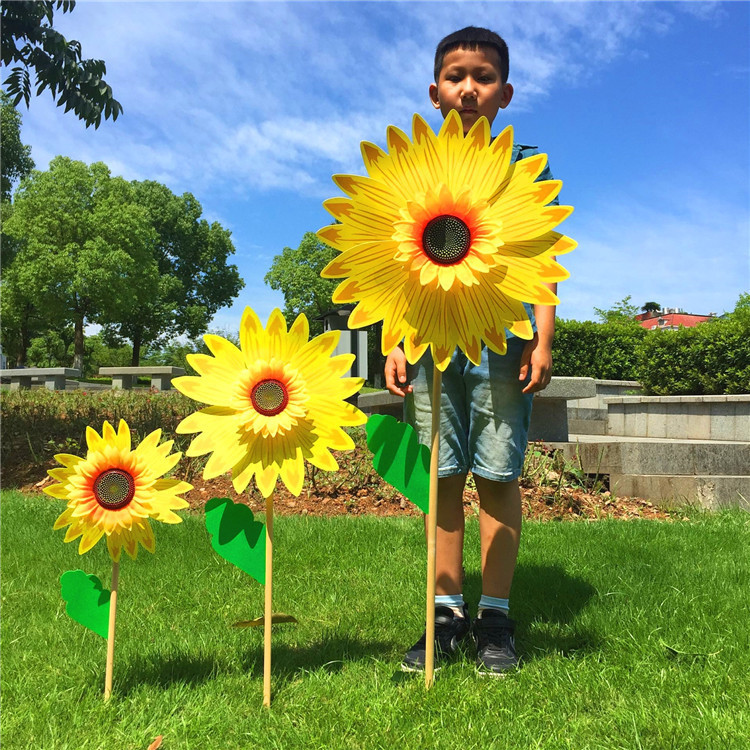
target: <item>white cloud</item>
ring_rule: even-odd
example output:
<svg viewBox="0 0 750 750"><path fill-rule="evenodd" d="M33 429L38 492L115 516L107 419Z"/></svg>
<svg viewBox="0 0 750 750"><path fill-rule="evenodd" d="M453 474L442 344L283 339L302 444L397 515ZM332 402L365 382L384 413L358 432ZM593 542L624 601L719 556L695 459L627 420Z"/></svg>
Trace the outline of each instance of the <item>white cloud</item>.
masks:
<svg viewBox="0 0 750 750"><path fill-rule="evenodd" d="M94 137L72 116L35 100L24 132L41 164L60 152L88 161L103 160L128 177L159 179L178 190L202 191L228 180L245 191L249 182L255 190L287 189L318 197L323 173L350 169L358 162L360 139L383 140L386 125L393 121L408 127L408 113L419 111L438 122L427 101L433 47L445 33L471 22L488 24L505 35L511 48L511 70L518 94L513 104L517 112L528 111L561 80L580 81L624 51L644 33L644 18L648 16L650 31L667 28L671 14L650 3L304 3L220 2L157 3L80 3L71 14L57 14L61 31L82 42L84 55L106 59L109 81L126 112L118 123L104 123Z"/></svg>
<svg viewBox="0 0 750 750"><path fill-rule="evenodd" d="M580 243L578 248L560 260L571 273L571 278L560 286L561 305L560 315L567 318L594 319L593 307L606 308L630 294L638 306L648 300L655 300L666 306L681 307L692 313L720 312L732 309L740 293L750 289L750 234L746 216L738 206L720 204L708 195L684 191L673 190L671 201L607 194L594 204L580 207L563 229Z"/></svg>

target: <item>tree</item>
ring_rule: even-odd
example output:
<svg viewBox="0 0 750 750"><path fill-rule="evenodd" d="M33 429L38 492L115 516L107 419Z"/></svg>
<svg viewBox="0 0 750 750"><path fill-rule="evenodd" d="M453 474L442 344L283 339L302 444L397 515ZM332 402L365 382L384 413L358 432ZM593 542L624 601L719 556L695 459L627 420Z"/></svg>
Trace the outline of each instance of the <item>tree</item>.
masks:
<svg viewBox="0 0 750 750"><path fill-rule="evenodd" d="M23 98L28 108L31 94L30 69L35 73L36 96L49 89L56 104L74 112L88 126L93 124L97 129L102 118L116 120L122 110L121 104L113 98L112 89L102 77L107 73L103 60L83 59L79 41L69 41L52 27L54 10L60 10L64 13L72 11L75 6L74 0L45 0L45 1L2 2L2 64L6 67L17 63L4 83L16 106Z"/></svg>
<svg viewBox="0 0 750 750"><path fill-rule="evenodd" d="M638 307L630 302L632 295L628 295L620 301L615 303L611 308L605 309L593 308L597 315L603 323L613 323L617 324L630 323L637 323L635 317L638 313Z"/></svg>
<svg viewBox="0 0 750 750"><path fill-rule="evenodd" d="M27 353L33 338L41 334L53 322L48 314L49 308L45 309L29 291L27 268L21 264L14 264L3 272L0 299L0 319L2 323L0 334L3 351L16 367L27 366Z"/></svg>
<svg viewBox="0 0 750 750"><path fill-rule="evenodd" d="M641 307L641 311L645 313L658 313L661 309L660 303L652 301L648 301Z"/></svg>
<svg viewBox="0 0 750 750"><path fill-rule="evenodd" d="M236 266L227 262L235 251L230 233L217 222L210 224L202 217L202 206L190 192L177 197L166 186L154 181L132 182L134 199L146 212L150 225L157 235L153 251L159 275L157 291L129 314L105 327L105 336L112 344L126 339L132 342L132 365L138 366L143 349L160 345L183 334L193 339L205 332L211 319L219 309L229 304L244 286Z"/></svg>
<svg viewBox="0 0 750 750"><path fill-rule="evenodd" d="M11 103L5 92L0 91L0 169L2 176L2 182L0 196L0 221L4 221L12 214L11 194L14 184L28 175L35 166L31 156L31 147L23 144L20 135L22 119L20 114ZM0 228L0 240L2 244L2 252L0 256L0 263L3 269L7 267L17 252L16 243Z"/></svg>
<svg viewBox="0 0 750 750"><path fill-rule="evenodd" d="M118 321L140 309L155 295L158 283L158 267L153 255L157 236L150 224L147 211L136 203L132 186L121 178L112 178L104 163L87 164L56 156L47 172L34 171L15 193L13 213L5 223L5 231L21 246L3 281L3 297L8 290L12 301L11 320L18 320L25 309L31 310L50 328L70 321L75 331L73 368L83 369L85 326L90 323L108 324ZM20 333L18 361L25 361L27 341Z"/></svg>
<svg viewBox="0 0 750 750"><path fill-rule="evenodd" d="M31 367L56 367L65 366L67 359L67 347L65 342L58 332L52 329L47 329L39 336L32 339L27 354L28 362Z"/></svg>
<svg viewBox="0 0 750 750"><path fill-rule="evenodd" d="M21 115L11 103L9 98L5 92L0 92L0 145L2 184L1 198L3 203L10 201L13 185L31 172L35 165L31 157L31 147L21 142L20 132L22 120Z"/></svg>
<svg viewBox="0 0 750 750"><path fill-rule="evenodd" d="M750 332L750 293L741 293L735 306L733 311L726 317L737 322L746 329L749 334Z"/></svg>
<svg viewBox="0 0 750 750"><path fill-rule="evenodd" d="M280 255L276 255L264 280L272 289L281 291L284 295L285 305L283 311L286 320L290 324L299 313L304 313L310 322L311 335L316 335L322 332L322 323L313 319L333 308L332 295L341 280L321 278L320 273L327 264L337 255L337 251L321 242L314 233L306 232L297 250L285 247Z"/></svg>

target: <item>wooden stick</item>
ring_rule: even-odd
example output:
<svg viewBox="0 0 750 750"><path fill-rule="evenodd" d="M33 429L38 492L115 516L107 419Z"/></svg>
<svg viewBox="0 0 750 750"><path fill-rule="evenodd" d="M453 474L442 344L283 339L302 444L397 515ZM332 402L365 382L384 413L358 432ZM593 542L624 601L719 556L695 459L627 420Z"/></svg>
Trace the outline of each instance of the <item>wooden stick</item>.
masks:
<svg viewBox="0 0 750 750"><path fill-rule="evenodd" d="M117 597L119 581L119 562L113 562L111 585L107 646L104 698L105 701L110 699L112 691L113 675L113 668L115 637L115 625L116 617Z"/></svg>
<svg viewBox="0 0 750 750"><path fill-rule="evenodd" d="M273 540L273 492L266 499L266 515L265 519L266 537L265 564L265 598L264 621L264 670L263 693L263 706L270 707L271 700L271 638L272 616L272 562Z"/></svg>
<svg viewBox="0 0 750 750"><path fill-rule="evenodd" d="M427 520L427 581L426 604L426 640L425 663L425 686L428 690L432 686L434 679L435 613L436 567L436 545L437 523L438 490L439 442L440 409L442 385L442 373L437 367L433 366L432 412L431 429L431 449L429 499L429 510Z"/></svg>

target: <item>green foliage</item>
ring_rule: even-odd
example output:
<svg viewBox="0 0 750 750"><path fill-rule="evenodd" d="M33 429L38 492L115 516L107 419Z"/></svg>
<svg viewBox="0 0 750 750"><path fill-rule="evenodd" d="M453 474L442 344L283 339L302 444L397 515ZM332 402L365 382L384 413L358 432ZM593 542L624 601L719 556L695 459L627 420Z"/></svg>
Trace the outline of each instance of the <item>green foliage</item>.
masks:
<svg viewBox="0 0 750 750"><path fill-rule="evenodd" d="M122 417L140 439L159 427L174 440L177 450L185 451L192 436L175 435L175 428L182 419L195 410L195 402L178 393L156 394L128 391L88 391L84 389L56 393L45 389L4 392L0 403L3 431L0 456L6 477L30 459L41 465L61 451L77 453L85 450L85 431L88 424L100 431L104 420L116 425Z"/></svg>
<svg viewBox="0 0 750 750"><path fill-rule="evenodd" d="M23 98L28 108L31 94L30 69L35 73L36 96L49 89L56 104L72 111L88 126L93 124L97 129L102 118L116 120L122 110L121 104L113 98L112 89L103 78L106 73L105 63L101 60L82 58L80 42L74 40L68 41L52 27L54 10L60 10L64 13L74 9L75 0L46 0L34 2L3 2L1 7L2 15L2 63L4 67L14 65L4 83L16 106Z"/></svg>
<svg viewBox="0 0 750 750"><path fill-rule="evenodd" d="M637 347L649 332L637 324L619 323L601 323L557 319L552 351L555 376L590 377L598 379L637 380Z"/></svg>
<svg viewBox="0 0 750 750"><path fill-rule="evenodd" d="M733 311L726 316L739 323L747 329L750 330L750 293L744 293L740 295Z"/></svg>
<svg viewBox="0 0 750 750"><path fill-rule="evenodd" d="M68 361L67 351L68 347L67 343L59 333L52 329L45 331L39 336L32 339L27 356L28 367L56 367L65 366Z"/></svg>
<svg viewBox="0 0 750 750"><path fill-rule="evenodd" d="M102 324L113 323L142 308L155 295L159 282L159 269L153 253L156 235L146 210L136 203L132 186L121 178L112 178L104 163L87 164L56 156L47 172L34 171L15 193L12 214L5 223L4 230L19 243L20 249L3 279L3 293L9 292L10 319L17 329L6 334L20 341L19 348L32 336L23 327L32 318L40 328L54 328L62 321L71 322L76 329L74 367L83 367L85 325L93 322Z"/></svg>
<svg viewBox="0 0 750 750"><path fill-rule="evenodd" d="M631 303L631 295L629 295L618 302L614 303L611 308L600 309L595 307L594 310L603 323L633 323L637 325L635 321L635 317L639 312L639 308L635 305Z"/></svg>
<svg viewBox="0 0 750 750"><path fill-rule="evenodd" d="M297 250L285 247L280 255L275 256L269 272L265 275L265 281L272 289L281 291L284 295L285 305L283 311L286 320L290 324L301 312L309 319L311 335L317 335L322 332L322 322L313 319L333 308L332 296L340 280L322 279L319 272L337 255L337 251L321 242L313 232L306 232Z"/></svg>
<svg viewBox="0 0 750 750"><path fill-rule="evenodd" d="M4 203L10 201L12 188L15 183L29 174L35 165L31 157L31 147L22 143L20 135L22 119L20 114L10 102L9 98L5 92L0 92L0 143L2 186L0 197ZM7 248L3 248L4 253Z"/></svg>
<svg viewBox="0 0 750 750"><path fill-rule="evenodd" d="M158 268L159 279L153 295L106 327L107 336L130 340L133 345L132 365L139 365L141 347L153 347L183 335L194 338L205 332L210 320L219 309L229 304L244 286L236 266L227 261L235 251L230 233L217 222L210 224L202 217L202 206L190 192L177 197L166 186L154 181L132 182L133 200L147 212L149 222L156 234L153 256Z"/></svg>
<svg viewBox="0 0 750 750"><path fill-rule="evenodd" d="M638 370L639 378L647 393L659 395L712 395L750 393L750 324L731 318L724 320L718 320L704 323L692 328L681 328L676 331L658 330L651 331L643 340L638 350Z"/></svg>
<svg viewBox="0 0 750 750"><path fill-rule="evenodd" d="M51 528L64 503L7 491L2 496L3 606L2 730L4 747L73 750L100 748L143 750L160 734L166 748L323 748L327 750L395 748L534 748L538 750L670 749L743 750L747 745L750 639L744 605L750 573L747 512L711 514L686 522L525 523L511 605L522 669L507 680L478 678L470 651L444 667L428 692L421 677L398 672L403 652L424 629L424 528L421 518L283 516L277 519L274 549L274 608L297 616L300 624L273 629L272 710L262 709L262 633L228 627L233 622L262 614L264 589L211 550L202 516L182 512L182 524L153 523L157 551L121 565L113 701L102 701L104 650L101 640L66 618L57 580L64 571L81 566L109 584L112 563L102 543L82 557ZM466 523L466 598L473 608L481 594L479 529L472 517Z"/></svg>
<svg viewBox="0 0 750 750"><path fill-rule="evenodd" d="M750 338L750 294L742 294L734 310L723 319L710 320L692 328L683 327L676 331L655 329L650 331L626 321L603 323L557 320L553 351L554 373L559 376L590 377L601 379L639 380L646 392L658 395L698 395L750 393L750 347L746 344Z"/></svg>
<svg viewBox="0 0 750 750"><path fill-rule="evenodd" d="M660 303L653 301L648 301L641 307L641 311L647 313L653 313L658 312L662 309Z"/></svg>
<svg viewBox="0 0 750 750"><path fill-rule="evenodd" d="M129 366L132 358L132 348L128 345L109 345L104 334L97 334L85 338L83 377L97 376L100 367ZM69 356L69 361L73 358Z"/></svg>

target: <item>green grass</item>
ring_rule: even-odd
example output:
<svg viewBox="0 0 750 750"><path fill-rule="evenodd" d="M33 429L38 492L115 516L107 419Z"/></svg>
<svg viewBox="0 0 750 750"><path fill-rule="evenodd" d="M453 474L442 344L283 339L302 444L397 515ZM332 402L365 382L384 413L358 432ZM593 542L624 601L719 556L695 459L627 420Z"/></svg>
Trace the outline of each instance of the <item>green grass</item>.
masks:
<svg viewBox="0 0 750 750"><path fill-rule="evenodd" d="M696 516L685 522L526 523L511 604L524 668L507 680L481 680L468 658L442 669L432 690L397 669L404 650L423 629L424 543L420 519L279 517L276 524L274 609L296 615L300 625L279 626L274 635L272 710L262 709L262 631L229 629L228 624L262 614L263 588L212 553L200 516L176 526L156 525L157 551L122 563L113 700L105 706L102 695L106 642L68 619L58 592L61 573L80 567L108 582L111 566L102 544L83 557L51 527L63 503L6 492L2 499L2 747L64 750L144 748L158 735L164 735L163 748L463 748L623 748L745 748L750 730L750 631L746 606L750 571L750 516L739 512ZM475 604L479 594L477 527L472 520L467 533L467 598Z"/></svg>

